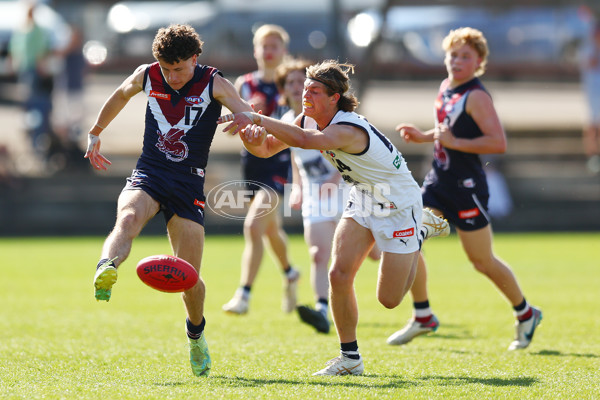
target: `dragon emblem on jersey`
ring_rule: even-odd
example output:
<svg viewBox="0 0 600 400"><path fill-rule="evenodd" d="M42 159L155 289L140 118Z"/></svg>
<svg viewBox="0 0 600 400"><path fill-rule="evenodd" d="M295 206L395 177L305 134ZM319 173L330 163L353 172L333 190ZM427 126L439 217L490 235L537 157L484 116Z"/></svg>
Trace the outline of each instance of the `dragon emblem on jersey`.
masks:
<svg viewBox="0 0 600 400"><path fill-rule="evenodd" d="M434 143L434 158L439 167L444 168L442 169L446 170L449 168L449 164L448 155L445 149L437 139Z"/></svg>
<svg viewBox="0 0 600 400"><path fill-rule="evenodd" d="M171 161L178 162L185 160L188 155L188 146L182 139L185 137L186 133L183 129L176 127L172 127L168 132L164 134L159 130L157 130L158 138L156 146L160 151L164 153L167 159Z"/></svg>

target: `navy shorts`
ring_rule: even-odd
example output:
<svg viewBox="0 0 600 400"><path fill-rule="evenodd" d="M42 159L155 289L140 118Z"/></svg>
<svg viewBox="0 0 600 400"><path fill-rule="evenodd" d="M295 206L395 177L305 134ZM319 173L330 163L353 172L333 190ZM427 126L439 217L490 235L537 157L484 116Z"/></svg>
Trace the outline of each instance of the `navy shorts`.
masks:
<svg viewBox="0 0 600 400"><path fill-rule="evenodd" d="M194 173L176 172L153 166L148 166L139 163L128 179L123 190L143 190L160 204L160 211L164 212L165 222L169 221L173 215L188 219L204 226L204 213L205 197L203 192L204 184L204 177L196 173L204 170L195 169Z"/></svg>
<svg viewBox="0 0 600 400"><path fill-rule="evenodd" d="M245 151L242 152L242 171L244 179L246 182L246 189L255 192L261 188L256 182L271 188L280 194L284 194L284 187L291 179L291 154L289 149L286 149L269 158L263 158L257 157Z"/></svg>
<svg viewBox="0 0 600 400"><path fill-rule="evenodd" d="M466 231L472 231L480 229L488 225L490 221L489 215L487 213L488 208L489 192L485 178L477 180L471 178L448 183L439 181L431 171L425 179L422 189L423 206L437 209L441 211L446 219L453 225L459 229Z"/></svg>

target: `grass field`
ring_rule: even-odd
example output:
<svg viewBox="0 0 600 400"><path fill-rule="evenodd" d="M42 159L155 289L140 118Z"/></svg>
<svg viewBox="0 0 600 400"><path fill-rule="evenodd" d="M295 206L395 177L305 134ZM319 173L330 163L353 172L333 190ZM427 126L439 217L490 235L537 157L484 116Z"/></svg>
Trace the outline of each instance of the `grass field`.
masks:
<svg viewBox="0 0 600 400"><path fill-rule="evenodd" d="M430 268L431 303L442 324L437 333L400 347L386 346L385 339L405 323L412 313L409 296L396 310L386 310L375 300L376 264L368 260L360 271L356 286L360 310L358 334L360 350L365 360L364 376L311 377L326 361L338 354L339 343L334 332L324 336L299 322L297 315L280 312L282 281L270 257L266 258L254 288L249 315L238 317L223 314L220 306L230 299L239 281L239 263L243 242L240 236L207 236L202 274L207 284L206 333L214 365L209 379L193 377L189 366L184 324L184 309L178 294L159 293L145 286L136 276L135 263L144 256L170 252L166 238L142 236L135 241L131 257L123 264L109 304L93 300L92 279L103 238L20 238L0 240L2 259L0 286L0 398L153 399L273 398L292 399L432 399L600 399L600 234L557 234L497 234L494 250L513 267L529 300L543 309L544 319L530 348L520 352L505 351L514 334L512 310L491 284L468 265L455 235L431 240L425 247ZM290 241L292 259L303 271L299 296L302 303L312 303L306 246L300 236L291 236Z"/></svg>

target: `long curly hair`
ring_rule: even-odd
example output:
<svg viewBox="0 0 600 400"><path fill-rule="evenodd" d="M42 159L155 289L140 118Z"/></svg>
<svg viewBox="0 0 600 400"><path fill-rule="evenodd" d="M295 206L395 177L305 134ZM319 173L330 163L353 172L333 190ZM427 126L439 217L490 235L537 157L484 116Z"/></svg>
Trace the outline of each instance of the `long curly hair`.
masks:
<svg viewBox="0 0 600 400"><path fill-rule="evenodd" d="M356 97L350 92L351 86L349 77L349 73L354 73L354 65L350 64L341 64L335 60L326 60L321 63L315 64L307 68L306 76L309 79L322 83L326 88L327 93L331 96L337 93L341 95L338 101L338 108L343 111L354 111L359 103Z"/></svg>

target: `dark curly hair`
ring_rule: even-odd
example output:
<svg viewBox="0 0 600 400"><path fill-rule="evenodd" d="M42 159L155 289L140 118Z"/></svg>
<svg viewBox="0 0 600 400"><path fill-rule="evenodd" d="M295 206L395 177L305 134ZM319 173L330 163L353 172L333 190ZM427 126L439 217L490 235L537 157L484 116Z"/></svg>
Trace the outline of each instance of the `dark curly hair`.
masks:
<svg viewBox="0 0 600 400"><path fill-rule="evenodd" d="M326 88L327 93L331 96L338 92L340 95L338 102L338 108L343 111L354 111L359 103L356 97L351 93L349 93L350 87L350 80L348 74L354 72L354 65L350 64L341 64L335 60L327 60L320 63L307 67L306 78L322 83Z"/></svg>
<svg viewBox="0 0 600 400"><path fill-rule="evenodd" d="M201 55L203 42L193 27L187 25L175 24L165 28L160 28L155 37L152 46L152 53L156 60L161 60L169 64L173 64L188 59L194 55Z"/></svg>

